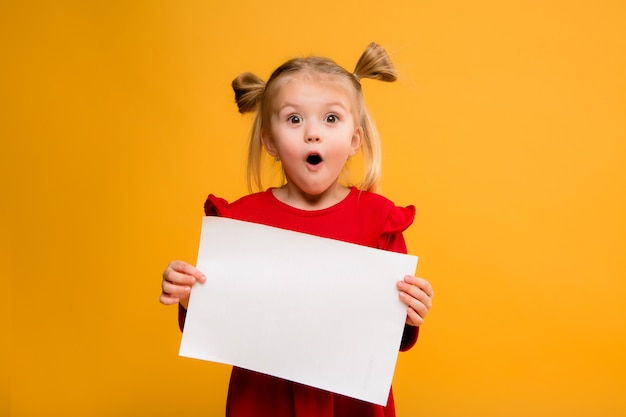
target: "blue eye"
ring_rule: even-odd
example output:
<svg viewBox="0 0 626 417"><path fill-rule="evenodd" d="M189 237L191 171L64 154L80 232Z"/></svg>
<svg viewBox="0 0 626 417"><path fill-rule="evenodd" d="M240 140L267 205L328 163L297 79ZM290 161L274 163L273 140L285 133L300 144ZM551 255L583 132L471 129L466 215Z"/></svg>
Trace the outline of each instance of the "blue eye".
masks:
<svg viewBox="0 0 626 417"><path fill-rule="evenodd" d="M296 115L290 115L287 119L288 122L294 124L300 123L302 120L300 116Z"/></svg>
<svg viewBox="0 0 626 417"><path fill-rule="evenodd" d="M339 121L339 117L337 115L333 114L330 114L325 117L325 121L332 124L336 123Z"/></svg>

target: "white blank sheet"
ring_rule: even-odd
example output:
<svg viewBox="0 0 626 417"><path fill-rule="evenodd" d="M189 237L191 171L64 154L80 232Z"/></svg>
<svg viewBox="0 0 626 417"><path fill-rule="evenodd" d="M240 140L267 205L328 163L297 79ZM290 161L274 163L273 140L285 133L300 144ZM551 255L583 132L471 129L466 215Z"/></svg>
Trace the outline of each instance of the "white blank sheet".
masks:
<svg viewBox="0 0 626 417"><path fill-rule="evenodd" d="M232 219L209 216L203 219L197 266L207 277L206 283L195 285L192 290L179 353L182 356L233 365L378 404L386 404L392 380L406 317L406 307L399 299L395 283L408 274L414 274L418 257L396 253Z"/></svg>

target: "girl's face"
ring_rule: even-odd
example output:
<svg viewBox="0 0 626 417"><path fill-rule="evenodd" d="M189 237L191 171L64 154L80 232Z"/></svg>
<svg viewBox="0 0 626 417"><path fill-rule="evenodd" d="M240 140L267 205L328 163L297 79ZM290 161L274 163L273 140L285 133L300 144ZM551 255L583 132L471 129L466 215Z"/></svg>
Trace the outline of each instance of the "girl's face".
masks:
<svg viewBox="0 0 626 417"><path fill-rule="evenodd" d="M294 192L307 199L320 197L324 194L336 195L337 188L341 188L338 179L348 158L357 153L360 147L363 133L355 118L357 102L349 87L327 76L304 74L298 74L289 78L276 92L271 103L269 127L263 130L261 137L265 148L271 156L280 157L287 181L288 192Z"/></svg>

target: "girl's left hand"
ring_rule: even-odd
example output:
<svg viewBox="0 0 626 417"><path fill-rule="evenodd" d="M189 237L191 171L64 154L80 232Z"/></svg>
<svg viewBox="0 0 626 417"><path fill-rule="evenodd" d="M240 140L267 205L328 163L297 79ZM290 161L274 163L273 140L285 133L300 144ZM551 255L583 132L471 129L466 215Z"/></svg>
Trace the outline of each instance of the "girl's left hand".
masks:
<svg viewBox="0 0 626 417"><path fill-rule="evenodd" d="M430 283L424 279L413 276L407 275L404 280L397 283L397 287L400 292L399 294L400 300L408 306L406 323L413 326L420 326L423 322L432 306L432 300L434 296L434 292Z"/></svg>

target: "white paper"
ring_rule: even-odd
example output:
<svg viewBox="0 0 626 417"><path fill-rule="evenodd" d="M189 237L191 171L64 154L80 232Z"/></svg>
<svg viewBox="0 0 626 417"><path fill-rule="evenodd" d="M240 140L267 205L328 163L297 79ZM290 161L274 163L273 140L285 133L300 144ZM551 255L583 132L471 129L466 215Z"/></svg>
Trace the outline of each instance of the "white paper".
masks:
<svg viewBox="0 0 626 417"><path fill-rule="evenodd" d="M192 290L179 355L237 366L382 405L387 402L406 317L406 306L399 300L396 282L415 271L418 257L391 252L242 221L210 216L203 219L197 266L207 277L206 283L195 285Z"/></svg>

